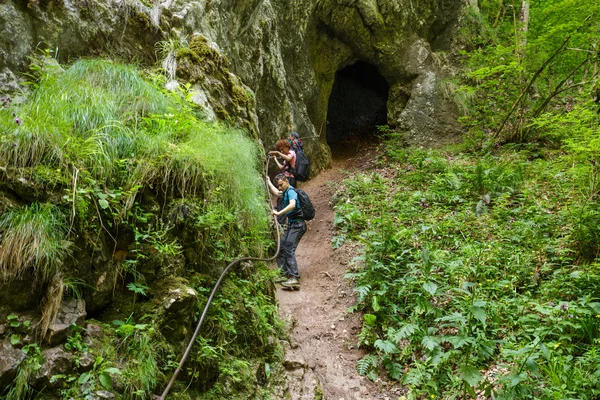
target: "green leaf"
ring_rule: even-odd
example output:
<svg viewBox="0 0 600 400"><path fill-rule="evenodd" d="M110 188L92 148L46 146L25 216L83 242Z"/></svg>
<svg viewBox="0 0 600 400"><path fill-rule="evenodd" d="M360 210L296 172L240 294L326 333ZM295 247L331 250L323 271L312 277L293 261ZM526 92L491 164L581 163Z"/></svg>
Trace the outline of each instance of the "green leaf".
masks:
<svg viewBox="0 0 600 400"><path fill-rule="evenodd" d="M382 351L386 354L390 354L397 353L398 351L397 347L391 341L385 340L377 339L374 344L374 345L378 350Z"/></svg>
<svg viewBox="0 0 600 400"><path fill-rule="evenodd" d="M539 369L539 367L535 360L531 358L527 358L525 365L527 369L535 375L538 375Z"/></svg>
<svg viewBox="0 0 600 400"><path fill-rule="evenodd" d="M486 324L486 320L487 316L485 310L482 308L478 306L470 306L470 311L474 317L478 320L484 325Z"/></svg>
<svg viewBox="0 0 600 400"><path fill-rule="evenodd" d="M367 377L372 381L374 382L379 378L379 374L374 368L367 373Z"/></svg>
<svg viewBox="0 0 600 400"><path fill-rule="evenodd" d="M421 343L425 348L431 351L440 345L439 344L437 338L433 336L424 336Z"/></svg>
<svg viewBox="0 0 600 400"><path fill-rule="evenodd" d="M109 206L109 204L107 200L103 199L99 199L98 202L98 203L102 209L107 209Z"/></svg>
<svg viewBox="0 0 600 400"><path fill-rule="evenodd" d="M367 354L366 356L361 359L357 362L357 369L360 375L365 375L370 369L375 368L378 366L379 359L377 355L373 354Z"/></svg>
<svg viewBox="0 0 600 400"><path fill-rule="evenodd" d="M380 308L378 301L378 297L377 296L373 296L372 301L372 307L373 311L377 312L381 309Z"/></svg>
<svg viewBox="0 0 600 400"><path fill-rule="evenodd" d="M113 382L112 381L112 377L105 371L104 371L99 374L99 380L103 387L108 390L112 389Z"/></svg>
<svg viewBox="0 0 600 400"><path fill-rule="evenodd" d="M473 344L477 341L474 338L466 336L451 336L446 338L448 342L452 344L455 349L458 349L462 347L467 344Z"/></svg>
<svg viewBox="0 0 600 400"><path fill-rule="evenodd" d="M11 345L15 345L19 343L21 339L19 335L15 334L13 334L12 336L11 334L10 341Z"/></svg>
<svg viewBox="0 0 600 400"><path fill-rule="evenodd" d="M103 372L109 373L112 374L118 374L120 375L121 373L120 369L114 367L110 367L103 370Z"/></svg>
<svg viewBox="0 0 600 400"><path fill-rule="evenodd" d="M419 328L416 324L409 323L405 325L394 335L394 339L397 341L408 338L409 337Z"/></svg>
<svg viewBox="0 0 600 400"><path fill-rule="evenodd" d="M527 374L524 372L520 374L512 374L508 376L508 380L510 388L511 387L513 387L517 385L524 379L527 377Z"/></svg>
<svg viewBox="0 0 600 400"><path fill-rule="evenodd" d="M458 368L459 376L460 378L465 380L470 386L476 387L481 381L483 377L479 372L478 369L472 366L462 366Z"/></svg>
<svg viewBox="0 0 600 400"><path fill-rule="evenodd" d="M453 313L449 315L436 319L436 322L449 322L458 323L456 324L450 324L453 325L461 325L465 323L466 321L465 317L460 313L456 312Z"/></svg>
<svg viewBox="0 0 600 400"><path fill-rule="evenodd" d="M398 380L402 377L403 371L403 366L397 363L391 363L386 366L386 369L390 377L394 380Z"/></svg>
<svg viewBox="0 0 600 400"><path fill-rule="evenodd" d="M85 383L89 380L91 376L90 373L86 372L86 373L81 374L79 378L78 383L81 385Z"/></svg>
<svg viewBox="0 0 600 400"><path fill-rule="evenodd" d="M434 282L427 282L423 284L423 289L427 292L433 296L434 296L437 291L438 287Z"/></svg>
<svg viewBox="0 0 600 400"><path fill-rule="evenodd" d="M371 314L365 314L363 317L366 324L370 326L373 326L375 323L376 319L377 319L375 315Z"/></svg>

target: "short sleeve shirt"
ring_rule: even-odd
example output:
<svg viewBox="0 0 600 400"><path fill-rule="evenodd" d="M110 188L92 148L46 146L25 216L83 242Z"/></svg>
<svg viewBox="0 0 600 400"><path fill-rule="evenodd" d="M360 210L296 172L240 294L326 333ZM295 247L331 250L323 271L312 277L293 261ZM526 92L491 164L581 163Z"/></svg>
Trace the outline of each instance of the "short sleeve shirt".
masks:
<svg viewBox="0 0 600 400"><path fill-rule="evenodd" d="M288 154L292 155L292 157L290 161L285 160L285 176L291 177L295 176L288 170L295 168L296 160L296 155L295 151L290 149Z"/></svg>
<svg viewBox="0 0 600 400"><path fill-rule="evenodd" d="M290 186L284 193L283 195L284 207L286 207L290 204L291 200L295 200L296 202L296 208L293 210L286 213L286 215L288 218L289 222L293 222L297 219L292 218L291 215L296 212L299 208L299 201L297 192Z"/></svg>

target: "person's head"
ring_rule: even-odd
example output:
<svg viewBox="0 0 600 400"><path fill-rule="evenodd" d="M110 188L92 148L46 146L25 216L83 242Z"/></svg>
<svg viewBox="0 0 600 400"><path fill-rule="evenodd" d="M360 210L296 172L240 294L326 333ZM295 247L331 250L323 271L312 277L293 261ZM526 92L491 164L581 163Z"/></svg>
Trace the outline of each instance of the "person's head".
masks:
<svg viewBox="0 0 600 400"><path fill-rule="evenodd" d="M291 132L288 137L288 139L293 140L298 140L300 138L298 133L296 132Z"/></svg>
<svg viewBox="0 0 600 400"><path fill-rule="evenodd" d="M278 151L284 154L288 154L291 147L290 143L286 140L283 139L279 140L278 140L276 144L276 147Z"/></svg>
<svg viewBox="0 0 600 400"><path fill-rule="evenodd" d="M273 183L280 191L284 191L288 189L289 185L289 181L287 175L286 177L284 173L283 173L276 175L273 179Z"/></svg>

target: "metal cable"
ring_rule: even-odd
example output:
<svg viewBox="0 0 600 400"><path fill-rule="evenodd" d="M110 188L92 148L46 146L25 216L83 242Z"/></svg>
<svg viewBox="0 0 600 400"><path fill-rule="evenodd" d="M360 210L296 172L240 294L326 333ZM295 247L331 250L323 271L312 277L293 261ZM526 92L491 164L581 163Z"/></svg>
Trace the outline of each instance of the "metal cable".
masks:
<svg viewBox="0 0 600 400"><path fill-rule="evenodd" d="M272 261L278 256L280 249L280 225L276 218L274 218L277 232L277 249L275 255L269 258L245 257L240 258L233 261L224 269L216 283L208 299L196 328L182 357L172 377L164 391L160 397L157 398L160 400L164 400L166 396L169 392L189 354L201 327L209 307L216 292L222 280L232 266L240 262L249 260L260 261ZM269 158L268 157L265 169L265 177L268 177ZM269 195L269 204L272 205L272 194L267 186L267 191Z"/></svg>

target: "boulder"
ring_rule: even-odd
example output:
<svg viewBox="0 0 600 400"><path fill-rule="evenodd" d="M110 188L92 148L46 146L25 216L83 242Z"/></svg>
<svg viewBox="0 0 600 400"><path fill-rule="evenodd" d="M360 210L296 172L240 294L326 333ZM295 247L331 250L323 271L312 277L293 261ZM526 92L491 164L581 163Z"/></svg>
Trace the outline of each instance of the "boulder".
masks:
<svg viewBox="0 0 600 400"><path fill-rule="evenodd" d="M155 297L160 301L158 308L157 315L159 323L159 328L164 337L170 342L180 346L191 333L192 324L194 320L196 302L198 297L196 291L188 286L180 279L173 279L156 286L165 288Z"/></svg>
<svg viewBox="0 0 600 400"><path fill-rule="evenodd" d="M75 324L83 327L85 322L85 318L87 314L85 308L85 301L81 299L63 299L59 311L55 320L48 328L48 338L47 340L51 347L59 344L64 343L71 332L71 325Z"/></svg>
<svg viewBox="0 0 600 400"><path fill-rule="evenodd" d="M31 383L33 387L40 391L45 388L52 389L60 387L64 379L57 379L53 380L52 377L58 375L66 375L71 369L74 356L60 347L45 349L42 354L44 360L40 368L36 373Z"/></svg>
<svg viewBox="0 0 600 400"><path fill-rule="evenodd" d="M17 374L20 365L26 357L25 353L21 350L13 347L9 342L5 341L0 342L0 388L5 388L13 381Z"/></svg>

